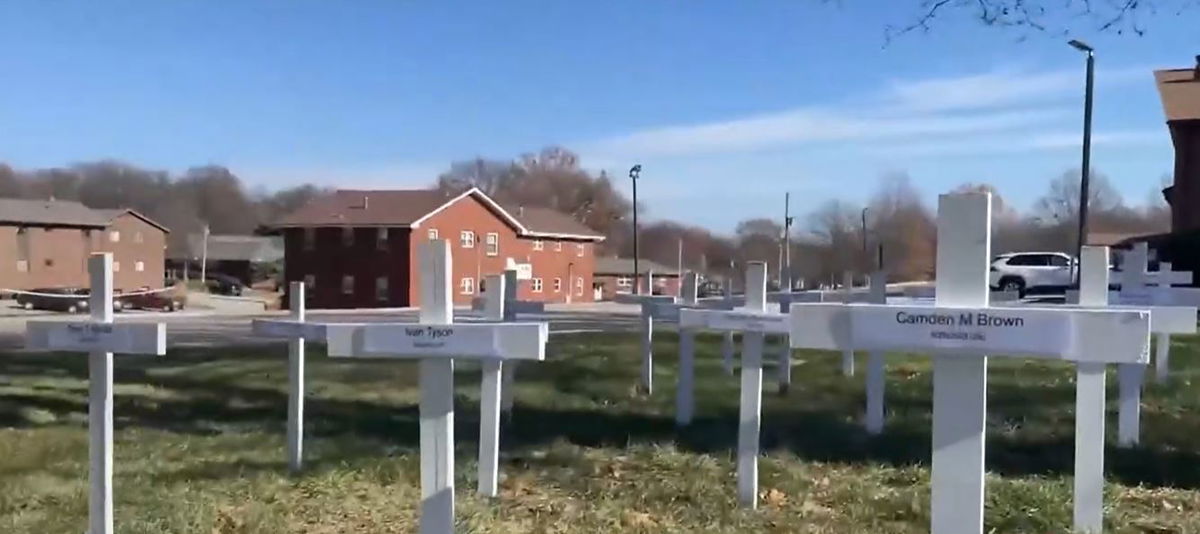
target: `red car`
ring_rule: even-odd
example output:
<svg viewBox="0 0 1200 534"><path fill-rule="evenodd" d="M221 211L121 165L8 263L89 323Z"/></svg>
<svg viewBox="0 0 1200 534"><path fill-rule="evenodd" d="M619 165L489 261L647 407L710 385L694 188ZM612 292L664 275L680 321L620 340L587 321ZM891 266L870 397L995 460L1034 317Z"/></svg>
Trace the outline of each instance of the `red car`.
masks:
<svg viewBox="0 0 1200 534"><path fill-rule="evenodd" d="M116 297L122 309L138 309L171 312L181 310L185 307L185 300L174 294L174 290L158 291L150 292L150 288L144 287L133 294Z"/></svg>

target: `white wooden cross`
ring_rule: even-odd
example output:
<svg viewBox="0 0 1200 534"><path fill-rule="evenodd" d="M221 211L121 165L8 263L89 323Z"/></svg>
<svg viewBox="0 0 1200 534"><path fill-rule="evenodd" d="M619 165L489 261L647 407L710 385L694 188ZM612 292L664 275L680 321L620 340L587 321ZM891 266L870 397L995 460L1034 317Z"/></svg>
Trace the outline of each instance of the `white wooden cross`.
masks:
<svg viewBox="0 0 1200 534"><path fill-rule="evenodd" d="M641 366L640 385L643 392L649 395L653 393L653 332L656 313L674 313L663 307L664 312L658 312L659 304L676 304L676 297L667 295L635 294L619 294L615 298L616 302L636 304L640 305L641 328L640 335Z"/></svg>
<svg viewBox="0 0 1200 534"><path fill-rule="evenodd" d="M419 245L420 324L326 325L330 357L418 359L421 396L419 412L422 498L419 531L423 534L442 534L454 532L454 468L454 404L453 359L506 360L516 359L542 360L548 335L547 323L453 323L450 246L446 240L425 241ZM499 403L498 368L485 375L485 397L486 410L497 412Z"/></svg>
<svg viewBox="0 0 1200 534"><path fill-rule="evenodd" d="M933 374L933 438L931 528L933 534L979 534L983 531L987 355L1060 359L1077 363L1076 480L1075 529L1095 533L1101 526L1103 475L1103 449L1104 365L1108 363L1146 363L1148 356L1150 319L1148 311L1093 308L989 307L989 284L991 195L973 193L941 196L939 200L936 303L932 306L861 304L802 304L792 307L792 344L797 347L836 350L849 346L870 350L902 350L934 353ZM1099 275L1088 274L1084 294L1104 293L1107 269L1101 269Z"/></svg>
<svg viewBox="0 0 1200 534"><path fill-rule="evenodd" d="M305 357L305 341L324 342L326 336L324 324L306 322L306 310L305 287L304 282L291 282L289 296L290 317L285 320L263 319L252 319L252 331L254 335L268 338L287 339L289 348L288 369L288 408L286 434L288 467L294 474L302 469L303 460Z"/></svg>
<svg viewBox="0 0 1200 534"><path fill-rule="evenodd" d="M738 486L738 499L742 505L754 508L757 503L757 463L761 422L763 345L766 334L788 334L787 315L767 311L766 287L767 273L766 264L762 262L750 262L747 267L745 295L746 299L745 308L730 310L714 310L684 309L680 311L680 328L720 331L742 331L742 354L737 462Z"/></svg>
<svg viewBox="0 0 1200 534"><path fill-rule="evenodd" d="M502 293L485 289L485 295L472 301L472 310L485 312L489 319L507 322L515 322L518 314L545 314L545 303L540 301L527 301L518 299L519 272L515 269L506 269L502 276L504 281ZM506 363L500 362L502 380L501 385L501 412L510 417L514 404L514 384L515 373L519 362L514 360ZM499 319L493 316L497 313L503 314ZM502 298L502 303L496 300ZM492 275L486 279L491 280Z"/></svg>
<svg viewBox="0 0 1200 534"><path fill-rule="evenodd" d="M694 391L695 329L679 324L679 370L677 376L676 401L676 423L680 426L685 426L691 423L694 412ZM732 309L730 300L699 301L697 288L698 276L696 272L687 272L683 278L681 287L682 303L651 303L651 315L667 322L680 322L680 315L684 309L714 309L723 310Z"/></svg>
<svg viewBox="0 0 1200 534"><path fill-rule="evenodd" d="M111 253L97 253L90 257L88 263L90 286L89 306L91 313L90 321L29 321L26 325L26 347L30 349L89 353L89 449L90 463L89 484L89 534L112 534L114 529L112 491L113 457L113 353L163 355L166 351L166 328L164 323L113 323L113 257Z"/></svg>

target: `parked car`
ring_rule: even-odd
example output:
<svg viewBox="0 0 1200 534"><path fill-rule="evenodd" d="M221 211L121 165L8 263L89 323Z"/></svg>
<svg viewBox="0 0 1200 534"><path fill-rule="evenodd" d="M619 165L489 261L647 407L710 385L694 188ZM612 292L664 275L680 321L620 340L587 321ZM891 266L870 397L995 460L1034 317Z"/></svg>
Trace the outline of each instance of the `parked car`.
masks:
<svg viewBox="0 0 1200 534"><path fill-rule="evenodd" d="M15 298L17 304L27 310L40 309L38 310L61 311L72 313L87 311L88 307L89 292L86 288L70 287L52 287L48 288L36 288L27 293L18 293Z"/></svg>
<svg viewBox="0 0 1200 534"><path fill-rule="evenodd" d="M238 296L242 295L245 289L244 284L238 279L232 276L219 273L209 273L206 277L206 283L208 291L215 294Z"/></svg>
<svg viewBox="0 0 1200 534"><path fill-rule="evenodd" d="M144 287L133 294L118 297L123 309L132 309L155 310L170 312L184 309L186 301L178 296L172 291L164 291L141 293L141 291L149 291L150 287Z"/></svg>
<svg viewBox="0 0 1200 534"><path fill-rule="evenodd" d="M1069 287L1072 282L1074 260L1070 255L1056 252L1022 252L998 255L993 261L990 270L990 285L995 289L1018 292L1022 296L1031 290L1062 289Z"/></svg>

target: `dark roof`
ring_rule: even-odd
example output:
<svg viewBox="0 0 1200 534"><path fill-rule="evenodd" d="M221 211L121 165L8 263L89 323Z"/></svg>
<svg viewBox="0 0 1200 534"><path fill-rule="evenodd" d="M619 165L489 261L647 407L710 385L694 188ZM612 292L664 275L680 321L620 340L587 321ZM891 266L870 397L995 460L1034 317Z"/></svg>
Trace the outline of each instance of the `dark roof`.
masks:
<svg viewBox="0 0 1200 534"><path fill-rule="evenodd" d="M434 211L451 199L437 190L338 190L333 194L315 199L276 223L274 227L347 226L408 226Z"/></svg>
<svg viewBox="0 0 1200 534"><path fill-rule="evenodd" d="M603 238L603 236L575 219L563 213L553 209L540 207L525 207L514 209L508 209L509 213L516 214L516 217L531 235L545 234L559 236L575 236L587 238Z"/></svg>
<svg viewBox="0 0 1200 534"><path fill-rule="evenodd" d="M632 276L634 272L633 262L632 258L602 257L596 259L594 273L597 275L615 275ZM678 276L677 270L646 259L639 259L638 264L638 268L642 274L653 271L653 275Z"/></svg>
<svg viewBox="0 0 1200 534"><path fill-rule="evenodd" d="M316 199L273 224L271 228L306 227L379 226L412 227L445 206L464 197L473 196L515 228L520 235L602 240L603 236L564 214L548 208L505 209L477 189L472 189L451 198L436 190L340 190L331 195Z"/></svg>
<svg viewBox="0 0 1200 534"><path fill-rule="evenodd" d="M128 213L168 233L171 231L169 229L146 216L132 209L124 208L119 209L94 209L93 211L106 219L110 223L118 217Z"/></svg>
<svg viewBox="0 0 1200 534"><path fill-rule="evenodd" d="M79 202L56 200L33 200L0 198L0 222L36 225L49 225L100 228L108 226L110 220L102 214L85 206Z"/></svg>
<svg viewBox="0 0 1200 534"><path fill-rule="evenodd" d="M266 263L281 260L284 256L283 242L281 237L273 237L238 235L217 235L209 234L208 239L207 259L215 261L248 261L258 263ZM173 254L173 259L195 259L204 256L204 234L189 234L187 240L187 250L180 254Z"/></svg>
<svg viewBox="0 0 1200 534"><path fill-rule="evenodd" d="M1188 68L1186 69L1172 69L1155 71L1155 77L1165 115L1168 121L1185 120L1200 120L1200 78L1197 74L1197 69Z"/></svg>

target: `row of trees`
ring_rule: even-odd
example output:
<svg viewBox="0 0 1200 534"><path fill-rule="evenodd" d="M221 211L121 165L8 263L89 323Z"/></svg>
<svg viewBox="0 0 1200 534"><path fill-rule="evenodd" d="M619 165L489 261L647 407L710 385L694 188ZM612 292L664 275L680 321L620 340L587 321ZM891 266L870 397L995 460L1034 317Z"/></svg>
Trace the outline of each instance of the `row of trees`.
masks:
<svg viewBox="0 0 1200 534"><path fill-rule="evenodd" d="M93 208L133 207L172 229L169 247L183 247L187 235L209 225L213 233L250 234L327 191L310 183L279 191L249 191L235 174L221 166L195 167L177 175L106 160L63 168L17 171L0 163L0 197L75 199ZM885 175L864 205L833 198L797 220L790 230L791 279L811 285L839 279L844 271L866 272L874 269L881 249L884 266L896 280L931 278L937 237L933 210L905 173ZM632 256L632 203L603 172L593 173L582 167L578 155L559 146L507 160L477 158L451 164L434 186L449 195L477 186L505 206L545 206L568 214L607 237L601 253ZM780 219L764 217L742 220L730 236L697 226L661 219L641 224L641 257L674 266L682 243L684 267L724 278L749 261L769 261L776 270L783 255L783 225ZM1030 213L1021 213L1006 204L994 185L964 183L957 191L990 191L994 196L994 249L998 252L1017 250L1073 250L1078 209L1078 171L1068 171L1053 179ZM1096 172L1091 180L1091 230L1115 233L1148 233L1167 229L1170 215L1156 188L1144 206L1128 206L1105 176ZM645 206L639 206L639 214L654 216Z"/></svg>

